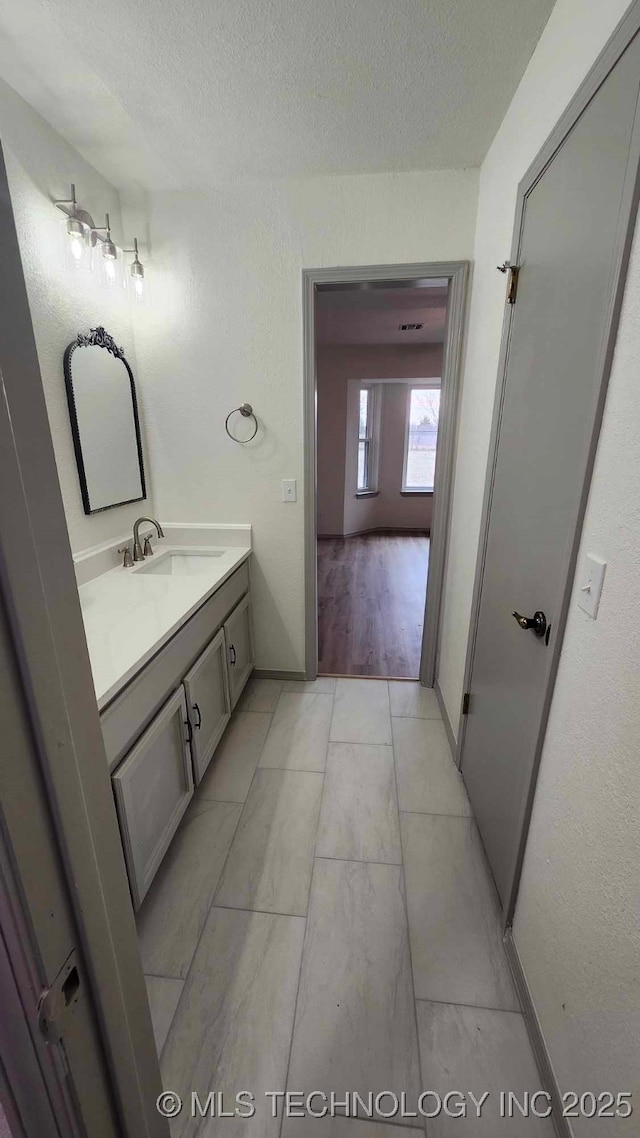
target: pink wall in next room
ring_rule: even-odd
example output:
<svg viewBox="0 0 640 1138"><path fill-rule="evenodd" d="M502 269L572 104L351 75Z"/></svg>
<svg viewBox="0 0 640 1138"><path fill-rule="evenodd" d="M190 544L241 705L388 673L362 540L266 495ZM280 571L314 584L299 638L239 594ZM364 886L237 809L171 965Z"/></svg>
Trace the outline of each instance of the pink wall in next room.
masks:
<svg viewBox="0 0 640 1138"><path fill-rule="evenodd" d="M380 443L379 494L376 498L360 499L355 498L357 454L357 408L353 396L349 406L349 380L399 379L416 380L440 377L442 365L442 344L425 344L417 346L357 346L319 347L317 355L317 408L318 534L323 535L344 535L368 529L383 528L430 529L432 499L425 497L401 497L401 490L405 421L405 388L400 385L385 385L382 394L382 426Z"/></svg>

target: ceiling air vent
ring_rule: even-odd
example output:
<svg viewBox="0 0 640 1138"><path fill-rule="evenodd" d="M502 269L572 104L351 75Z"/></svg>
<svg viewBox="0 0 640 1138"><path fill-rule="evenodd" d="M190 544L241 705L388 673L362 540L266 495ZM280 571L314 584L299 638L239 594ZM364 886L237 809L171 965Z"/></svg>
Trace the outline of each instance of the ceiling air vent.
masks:
<svg viewBox="0 0 640 1138"><path fill-rule="evenodd" d="M404 332L411 331L417 331L423 328L423 323L406 323L399 325L399 330Z"/></svg>

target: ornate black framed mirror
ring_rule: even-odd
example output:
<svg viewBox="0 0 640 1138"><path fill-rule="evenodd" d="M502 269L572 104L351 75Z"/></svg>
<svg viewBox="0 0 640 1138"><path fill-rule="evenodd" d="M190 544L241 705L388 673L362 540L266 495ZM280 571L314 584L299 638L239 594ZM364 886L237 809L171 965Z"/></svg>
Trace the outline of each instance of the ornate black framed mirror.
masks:
<svg viewBox="0 0 640 1138"><path fill-rule="evenodd" d="M98 326L86 334L80 333L66 348L64 356L64 374L76 460L85 514L90 514L145 499L146 490L139 418L134 377L123 351L103 327Z"/></svg>

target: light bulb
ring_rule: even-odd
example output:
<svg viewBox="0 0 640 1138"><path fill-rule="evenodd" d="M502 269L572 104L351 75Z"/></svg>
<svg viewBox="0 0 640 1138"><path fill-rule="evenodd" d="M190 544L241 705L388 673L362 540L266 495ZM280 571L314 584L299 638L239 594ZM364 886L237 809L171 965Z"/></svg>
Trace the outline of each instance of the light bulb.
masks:
<svg viewBox="0 0 640 1138"><path fill-rule="evenodd" d="M115 280L115 260L105 258L105 262L104 267L107 277L111 280Z"/></svg>
<svg viewBox="0 0 640 1138"><path fill-rule="evenodd" d="M65 218L61 230L63 247L62 252L64 262L66 269L74 273L82 270L91 272L93 267L93 261L91 253L91 248L87 240L87 229L76 217Z"/></svg>
<svg viewBox="0 0 640 1138"><path fill-rule="evenodd" d="M134 288L136 296L138 299L142 298L144 290L144 282L143 278L136 277L134 281Z"/></svg>
<svg viewBox="0 0 640 1138"><path fill-rule="evenodd" d="M83 255L84 250L82 241L77 235L72 235L70 241L70 250L72 255L76 262L80 261Z"/></svg>

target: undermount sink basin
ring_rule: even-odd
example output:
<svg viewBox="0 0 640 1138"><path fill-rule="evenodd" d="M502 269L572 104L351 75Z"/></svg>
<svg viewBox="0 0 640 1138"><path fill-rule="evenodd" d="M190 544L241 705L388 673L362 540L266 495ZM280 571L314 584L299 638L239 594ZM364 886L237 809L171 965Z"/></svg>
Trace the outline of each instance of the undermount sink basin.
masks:
<svg viewBox="0 0 640 1138"><path fill-rule="evenodd" d="M225 550L208 550L196 553L192 552L172 552L153 559L147 562L136 571L140 573L159 575L187 575L191 576L209 572L211 567L211 559L223 556Z"/></svg>

